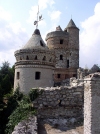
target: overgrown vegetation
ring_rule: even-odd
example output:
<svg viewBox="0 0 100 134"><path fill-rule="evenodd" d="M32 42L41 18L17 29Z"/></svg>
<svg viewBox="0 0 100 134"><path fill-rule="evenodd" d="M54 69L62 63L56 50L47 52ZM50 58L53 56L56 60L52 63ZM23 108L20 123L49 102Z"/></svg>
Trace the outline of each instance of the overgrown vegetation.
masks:
<svg viewBox="0 0 100 134"><path fill-rule="evenodd" d="M28 118L31 115L36 113L36 111L33 107L32 105L32 101L38 97L38 95L42 93L43 92L37 89L31 89L28 95L24 95L20 92L19 91L18 87L14 93L13 91L14 75L14 66L12 67L10 67L8 62L4 62L1 68L0 69L0 134L11 134L15 126L16 125L21 121Z"/></svg>
<svg viewBox="0 0 100 134"><path fill-rule="evenodd" d="M31 90L28 95L23 95L23 96L20 101L17 101L18 105L11 115L10 115L8 119L9 119L9 121L7 125L5 133L7 134L11 134L11 133L13 130L15 126L16 125L21 121L26 119L30 116L34 114L36 114L36 110L34 108L32 104L32 100L33 102L42 92L42 90L35 89L31 89ZM17 94L19 94L18 91L17 89Z"/></svg>

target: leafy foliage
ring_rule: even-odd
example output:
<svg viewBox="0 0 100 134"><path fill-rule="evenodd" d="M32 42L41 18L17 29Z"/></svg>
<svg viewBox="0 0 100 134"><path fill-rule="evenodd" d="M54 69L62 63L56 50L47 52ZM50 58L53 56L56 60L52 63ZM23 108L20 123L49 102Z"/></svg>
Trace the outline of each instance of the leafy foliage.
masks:
<svg viewBox="0 0 100 134"><path fill-rule="evenodd" d="M12 112L16 106L14 102L17 102L13 99L10 98L14 98L12 96L12 91L14 80L14 65L12 68L10 67L8 62L6 62L8 61L4 62L0 68L0 133L4 134L4 129L5 131L6 124L8 121L8 117Z"/></svg>
<svg viewBox="0 0 100 134"><path fill-rule="evenodd" d="M11 133L13 130L15 126L16 125L21 121L28 118L30 114L31 115L36 113L35 109L31 106L31 104L30 99L26 96L24 96L22 100L19 102L18 106L14 111L9 117L9 121L7 125L6 133L8 134L12 134Z"/></svg>
<svg viewBox="0 0 100 134"><path fill-rule="evenodd" d="M19 89L17 89L13 96L13 97L17 99L18 106L16 108L9 117L9 119L8 117L9 121L7 125L6 132L6 134L11 134L11 133L13 130L15 126L16 125L23 120L27 119L28 117L34 114L36 114L36 110L34 108L32 104L32 100L33 102L43 91L44 90L35 89L31 89L31 90L28 95L23 95L17 90Z"/></svg>
<svg viewBox="0 0 100 134"><path fill-rule="evenodd" d="M31 101L34 101L39 95L43 93L43 90L40 90L36 88L37 89L31 89L29 93L29 97Z"/></svg>

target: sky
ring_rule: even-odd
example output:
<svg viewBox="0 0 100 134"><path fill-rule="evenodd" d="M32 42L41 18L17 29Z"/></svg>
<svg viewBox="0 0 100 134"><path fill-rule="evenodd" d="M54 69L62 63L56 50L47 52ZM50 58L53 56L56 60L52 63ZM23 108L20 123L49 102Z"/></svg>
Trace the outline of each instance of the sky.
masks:
<svg viewBox="0 0 100 134"><path fill-rule="evenodd" d="M15 64L15 60L14 53L16 50L21 49L22 46L26 44L29 39L34 31L36 27L34 24L35 19L36 21L37 15L38 6L39 4L39 9L40 15L42 14L43 18L44 19L40 22L38 27L41 33L42 38L45 40L46 34L49 32L54 31L59 24L64 31L65 26L66 27L70 20L72 18L76 25L80 30L80 34L79 36L80 40L79 42L80 50L80 54L79 59L80 67L87 68L91 68L94 64L98 64L100 67L100 1L98 0L0 0L0 67L4 61L8 61L9 62L11 66Z"/></svg>

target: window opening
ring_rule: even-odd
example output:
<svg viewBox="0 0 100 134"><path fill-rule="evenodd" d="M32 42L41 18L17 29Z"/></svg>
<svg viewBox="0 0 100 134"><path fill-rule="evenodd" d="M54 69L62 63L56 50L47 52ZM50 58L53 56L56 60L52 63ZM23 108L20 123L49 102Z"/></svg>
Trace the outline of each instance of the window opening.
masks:
<svg viewBox="0 0 100 134"><path fill-rule="evenodd" d="M38 72L35 72L35 80L39 80L40 78L40 74L42 73Z"/></svg>
<svg viewBox="0 0 100 134"><path fill-rule="evenodd" d="M61 76L61 74L58 74L57 77L60 78Z"/></svg>
<svg viewBox="0 0 100 134"><path fill-rule="evenodd" d="M73 77L77 77L77 75L75 74L73 74Z"/></svg>
<svg viewBox="0 0 100 134"><path fill-rule="evenodd" d="M63 55L60 55L60 60L63 60Z"/></svg>
<svg viewBox="0 0 100 134"><path fill-rule="evenodd" d="M29 57L27 55L26 60L29 60Z"/></svg>
<svg viewBox="0 0 100 134"><path fill-rule="evenodd" d="M69 68L69 60L67 60L67 68Z"/></svg>
<svg viewBox="0 0 100 134"><path fill-rule="evenodd" d="M40 45L43 47L44 46L41 40L40 41Z"/></svg>
<svg viewBox="0 0 100 134"><path fill-rule="evenodd" d="M34 59L37 60L37 56L36 55Z"/></svg>
<svg viewBox="0 0 100 134"><path fill-rule="evenodd" d="M17 72L17 79L20 79L20 72Z"/></svg>
<svg viewBox="0 0 100 134"><path fill-rule="evenodd" d="M21 56L20 59L21 60L22 60Z"/></svg>
<svg viewBox="0 0 100 134"><path fill-rule="evenodd" d="M46 60L46 56L44 56L43 59L44 62Z"/></svg>
<svg viewBox="0 0 100 134"><path fill-rule="evenodd" d="M59 100L59 106L63 106L61 104L62 100Z"/></svg>
<svg viewBox="0 0 100 134"><path fill-rule="evenodd" d="M60 44L63 44L63 39L60 39Z"/></svg>

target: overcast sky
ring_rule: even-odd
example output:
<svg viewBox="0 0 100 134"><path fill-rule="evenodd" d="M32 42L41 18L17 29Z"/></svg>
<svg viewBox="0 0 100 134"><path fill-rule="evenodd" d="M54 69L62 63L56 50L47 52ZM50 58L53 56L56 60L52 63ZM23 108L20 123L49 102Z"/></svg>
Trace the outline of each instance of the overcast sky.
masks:
<svg viewBox="0 0 100 134"><path fill-rule="evenodd" d="M3 61L8 61L12 66L15 62L14 51L21 49L22 46L28 41L35 29L35 27L33 23L36 19L37 9L37 5L39 5L40 11L40 15L42 14L43 18L44 18L39 24L39 29L44 40L46 35L46 34L51 31L55 30L58 25L60 25L63 30L67 25L71 18L71 15L76 25L80 30L80 67L85 67L86 65L89 69L90 68L94 65L92 64L98 64L100 67L100 1L98 0L0 0L0 67Z"/></svg>

